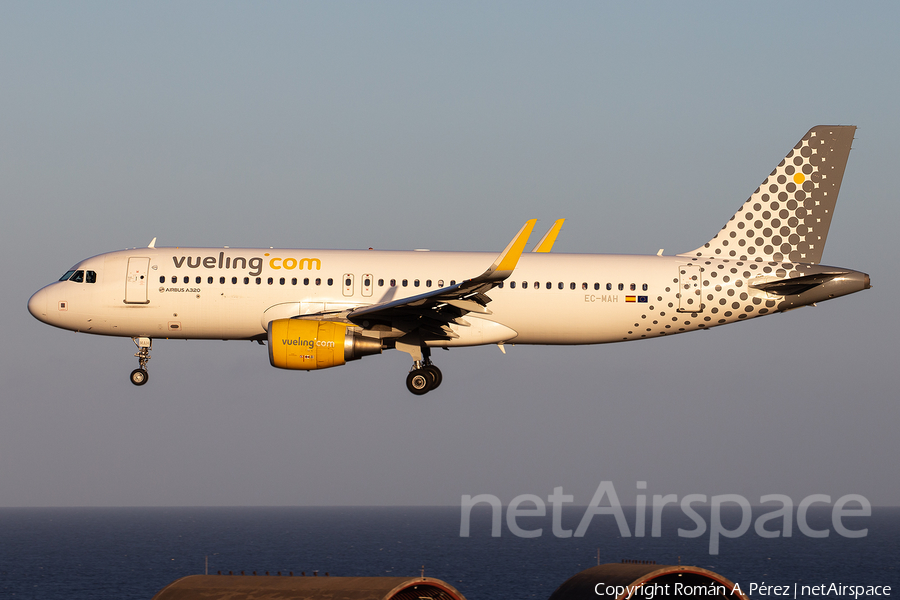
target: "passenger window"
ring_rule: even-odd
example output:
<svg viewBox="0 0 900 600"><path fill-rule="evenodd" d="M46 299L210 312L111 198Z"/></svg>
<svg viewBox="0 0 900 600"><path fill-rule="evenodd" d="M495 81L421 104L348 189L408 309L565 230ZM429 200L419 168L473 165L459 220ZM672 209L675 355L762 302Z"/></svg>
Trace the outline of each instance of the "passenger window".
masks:
<svg viewBox="0 0 900 600"><path fill-rule="evenodd" d="M527 289L528 287L528 283L527 281L523 281L521 285L522 285L522 289Z"/></svg>
<svg viewBox="0 0 900 600"><path fill-rule="evenodd" d="M383 287L384 285L384 279L379 279L378 281L378 285L379 287Z"/></svg>
<svg viewBox="0 0 900 600"><path fill-rule="evenodd" d="M286 279L283 277L279 279L280 286L281 285L285 285Z"/></svg>
<svg viewBox="0 0 900 600"><path fill-rule="evenodd" d="M211 276L209 276L207 282L208 280L208 284L213 284L214 280L215 279Z"/></svg>
<svg viewBox="0 0 900 600"><path fill-rule="evenodd" d="M162 283L165 283L165 276L160 276L159 280L161 284Z"/></svg>
<svg viewBox="0 0 900 600"><path fill-rule="evenodd" d="M236 277L232 277L232 284L237 284L238 280L238 278Z"/></svg>
<svg viewBox="0 0 900 600"><path fill-rule="evenodd" d="M552 283L550 282L546 282L546 289L548 289L548 290L552 288Z"/></svg>
<svg viewBox="0 0 900 600"><path fill-rule="evenodd" d="M582 290L587 290L588 288L588 284L585 282L583 282L582 285Z"/></svg>
<svg viewBox="0 0 900 600"><path fill-rule="evenodd" d="M85 278L86 283L93 284L91 283L96 283L96 272L89 270L87 271L86 272L86 280Z"/></svg>
<svg viewBox="0 0 900 600"><path fill-rule="evenodd" d="M496 286L499 288L503 288L504 286L504 282L502 281Z"/></svg>
<svg viewBox="0 0 900 600"><path fill-rule="evenodd" d="M305 285L309 285L310 280L308 279L310 278L304 278L303 283Z"/></svg>
<svg viewBox="0 0 900 600"><path fill-rule="evenodd" d="M171 280L172 284L176 284L177 282L177 276L172 276Z"/></svg>
<svg viewBox="0 0 900 600"><path fill-rule="evenodd" d="M195 283L198 284L200 284L202 280L200 275L195 278Z"/></svg>
<svg viewBox="0 0 900 600"><path fill-rule="evenodd" d="M316 278L315 280L315 284L316 286L320 286L321 284L321 278Z"/></svg>
<svg viewBox="0 0 900 600"><path fill-rule="evenodd" d="M540 283L536 281L534 283L534 289L539 289L540 287Z"/></svg>
<svg viewBox="0 0 900 600"><path fill-rule="evenodd" d="M366 287L370 287L371 285L371 281L369 278L365 278L364 281L364 286ZM348 281L348 285L350 285L349 283L349 279Z"/></svg>
<svg viewBox="0 0 900 600"><path fill-rule="evenodd" d="M594 289L595 291L600 289L600 284L596 282L594 284Z"/></svg>
<svg viewBox="0 0 900 600"><path fill-rule="evenodd" d="M390 287L395 287L396 285L396 281L395 279L391 279L390 282Z"/></svg>
<svg viewBox="0 0 900 600"><path fill-rule="evenodd" d="M427 281L426 279L426 287L430 288L432 285L432 280L428 279Z"/></svg>
<svg viewBox="0 0 900 600"><path fill-rule="evenodd" d="M189 276L184 276L183 280L185 284L189 284L189 280L190 282Z"/></svg>
<svg viewBox="0 0 900 600"><path fill-rule="evenodd" d="M224 285L226 280L224 276L223 276L219 278L219 283Z"/></svg>
<svg viewBox="0 0 900 600"><path fill-rule="evenodd" d="M511 281L510 283L510 287L511 289L515 289L516 285L516 283L515 281Z"/></svg>
<svg viewBox="0 0 900 600"><path fill-rule="evenodd" d="M559 282L558 285L558 287L561 291L564 287L564 286L563 282Z"/></svg>
<svg viewBox="0 0 900 600"><path fill-rule="evenodd" d="M346 287L350 287L352 285L352 281L350 278L346 278L344 284ZM366 285L368 285L367 283Z"/></svg>
<svg viewBox="0 0 900 600"><path fill-rule="evenodd" d="M618 285L618 289L619 291L623 291L624 289L624 284L620 283Z"/></svg>
<svg viewBox="0 0 900 600"><path fill-rule="evenodd" d="M244 285L249 284L250 280L249 281L249 277L244 277L243 279Z"/></svg>
<svg viewBox="0 0 900 600"><path fill-rule="evenodd" d="M648 283L647 285L646 283L642 285L642 289L643 291L647 291L648 289Z"/></svg>
<svg viewBox="0 0 900 600"><path fill-rule="evenodd" d="M630 289L631 291L635 291L636 289L636 284L632 283L630 285Z"/></svg>
<svg viewBox="0 0 900 600"><path fill-rule="evenodd" d="M571 290L575 290L576 289L576 285L574 282L570 282L570 288ZM587 289L587 284L582 284L584 285L584 289Z"/></svg>
<svg viewBox="0 0 900 600"><path fill-rule="evenodd" d="M414 281L414 285L415 287L419 287L420 283L418 279L415 279Z"/></svg>
<svg viewBox="0 0 900 600"><path fill-rule="evenodd" d="M444 287L444 282L441 278L439 281L438 279L437 286L440 288Z"/></svg>
<svg viewBox="0 0 900 600"><path fill-rule="evenodd" d="M450 282L450 286L452 286L456 285L456 281L455 280L451 280Z"/></svg>
<svg viewBox="0 0 900 600"><path fill-rule="evenodd" d="M333 285L333 280L332 278L328 278L327 283L328 287L329 286Z"/></svg>
<svg viewBox="0 0 900 600"><path fill-rule="evenodd" d="M607 283L606 285L606 289L607 291L611 291L612 289L612 285L611 283Z"/></svg>
<svg viewBox="0 0 900 600"><path fill-rule="evenodd" d="M296 286L298 282L298 279L296 278L292 278L291 283L292 285Z"/></svg>
<svg viewBox="0 0 900 600"><path fill-rule="evenodd" d="M261 277L257 277L256 276L255 281L257 285L261 284L261 280L262 281Z"/></svg>
<svg viewBox="0 0 900 600"><path fill-rule="evenodd" d="M404 279L403 281L402 279L402 285L403 287L407 287L408 285L408 280Z"/></svg>
<svg viewBox="0 0 900 600"><path fill-rule="evenodd" d="M268 285L272 285L274 282L273 278L272 277L268 277L270 278L267 278L267 283ZM283 280L282 278L282 282L283 284Z"/></svg>

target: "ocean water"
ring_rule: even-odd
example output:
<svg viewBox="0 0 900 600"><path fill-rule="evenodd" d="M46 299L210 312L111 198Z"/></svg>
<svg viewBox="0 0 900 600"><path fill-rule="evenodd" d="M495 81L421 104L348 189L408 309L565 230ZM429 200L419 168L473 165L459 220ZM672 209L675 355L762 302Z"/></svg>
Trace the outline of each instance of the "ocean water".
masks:
<svg viewBox="0 0 900 600"><path fill-rule="evenodd" d="M832 530L827 538L809 538L799 532L795 521L791 538L758 537L752 526L747 534L733 539L722 538L718 555L709 554L709 534L694 538L678 537L677 528L692 529L696 526L677 508L665 508L661 537L643 537L623 537L611 516L596 516L583 538L553 536L551 516L519 518L519 525L528 529L544 528L539 537L522 538L512 535L503 519L500 537L491 537L491 510L486 504L473 509L469 538L460 536L460 507L130 508L0 508L0 598L55 600L108 599L149 599L172 580L191 574L224 572L286 572L339 576L416 576L424 566L425 574L451 583L470 600L546 599L568 577L595 564L627 559L702 566L739 583L746 593L751 583L772 585L817 584L890 585L894 596L900 591L900 508L873 508L872 517L854 519L853 528L867 526L868 536L855 539L841 537ZM810 509L809 525L817 530L831 528L831 509L819 506ZM565 507L562 526L574 530L583 516L584 508ZM723 524L732 529L739 521L739 513L724 513ZM633 512L628 526L634 532ZM697 510L709 522L709 513Z"/></svg>

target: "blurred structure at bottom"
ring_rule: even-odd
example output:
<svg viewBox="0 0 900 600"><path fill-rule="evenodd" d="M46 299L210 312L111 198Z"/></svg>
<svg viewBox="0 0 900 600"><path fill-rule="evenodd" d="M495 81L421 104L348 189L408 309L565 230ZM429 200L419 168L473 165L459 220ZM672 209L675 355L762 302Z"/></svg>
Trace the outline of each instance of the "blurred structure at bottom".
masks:
<svg viewBox="0 0 900 600"><path fill-rule="evenodd" d="M342 577L317 576L267 575L257 576L251 575L194 575L175 580L154 596L153 600L317 600L466 600L462 594L444 581L427 577ZM588 598L607 600L658 600L662 598L686 597L729 600L749 600L740 588L723 576L699 567L680 565L659 565L652 561L623 561L589 568L571 577L556 589L548 600L584 600Z"/></svg>
<svg viewBox="0 0 900 600"><path fill-rule="evenodd" d="M194 600L200 598L207 600L397 600L417 600L425 598L433 600L465 600L464 596L451 586L441 580L425 577L341 577L213 575L195 575L182 578L168 585L154 596L153 600Z"/></svg>
<svg viewBox="0 0 900 600"><path fill-rule="evenodd" d="M656 600L661 598L686 597L712 599L748 600L747 596L729 580L711 571L699 567L679 565L658 565L653 561L623 561L619 563L608 563L587 569L566 580L547 600L582 600L595 597L599 600Z"/></svg>

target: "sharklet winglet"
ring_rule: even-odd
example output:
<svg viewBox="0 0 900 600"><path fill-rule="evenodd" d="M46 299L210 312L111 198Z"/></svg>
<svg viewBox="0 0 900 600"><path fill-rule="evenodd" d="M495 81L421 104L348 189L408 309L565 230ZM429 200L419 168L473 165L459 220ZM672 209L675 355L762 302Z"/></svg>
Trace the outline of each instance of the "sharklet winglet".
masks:
<svg viewBox="0 0 900 600"><path fill-rule="evenodd" d="M519 260L530 235L536 223L536 219L530 219L525 224L505 249L497 258L488 270L476 279L486 281L500 281L506 279L512 272L515 268Z"/></svg>
<svg viewBox="0 0 900 600"><path fill-rule="evenodd" d="M554 244L563 224L565 220L564 218L556 220L553 226L535 246L532 250L532 252L547 253L551 251Z"/></svg>

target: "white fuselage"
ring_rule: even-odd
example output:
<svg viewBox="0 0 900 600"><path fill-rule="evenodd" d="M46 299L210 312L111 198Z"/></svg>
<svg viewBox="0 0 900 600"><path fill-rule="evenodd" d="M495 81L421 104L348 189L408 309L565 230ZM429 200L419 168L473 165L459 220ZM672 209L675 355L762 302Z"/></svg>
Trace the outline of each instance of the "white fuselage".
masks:
<svg viewBox="0 0 900 600"><path fill-rule="evenodd" d="M205 248L139 248L99 255L82 261L71 269L96 272L95 283L60 281L43 288L30 299L29 310L42 321L61 328L93 334L132 337L195 339L263 339L270 321L300 315L343 310L421 294L477 276L496 256L490 253L462 252ZM778 297L753 288L751 284L827 270L826 266L674 256L650 256L524 253L510 277L489 293L491 300L485 312L465 314L465 323L451 325L458 338L429 341L428 345L446 347L499 343L536 344L594 344L640 339L706 328L784 310ZM837 278L826 295L818 294L810 302L856 291Z"/></svg>

